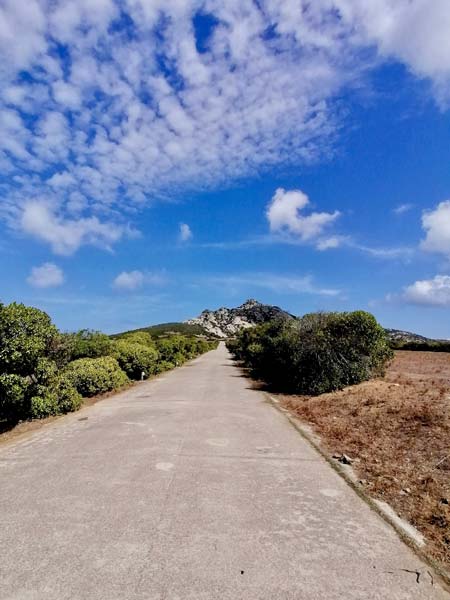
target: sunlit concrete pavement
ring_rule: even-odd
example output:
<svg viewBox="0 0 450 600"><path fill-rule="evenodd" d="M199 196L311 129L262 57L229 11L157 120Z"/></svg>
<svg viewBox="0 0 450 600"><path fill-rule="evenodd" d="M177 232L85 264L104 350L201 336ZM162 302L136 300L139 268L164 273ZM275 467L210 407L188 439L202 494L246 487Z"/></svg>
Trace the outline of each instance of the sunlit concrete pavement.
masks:
<svg viewBox="0 0 450 600"><path fill-rule="evenodd" d="M224 346L172 372L48 425L33 435L0 448L0 600L130 599L161 600L280 600L284 599L359 600L437 599L450 597L437 585L432 586L427 568L299 435L282 413L273 408L232 363ZM415 571L422 573L417 584Z"/></svg>

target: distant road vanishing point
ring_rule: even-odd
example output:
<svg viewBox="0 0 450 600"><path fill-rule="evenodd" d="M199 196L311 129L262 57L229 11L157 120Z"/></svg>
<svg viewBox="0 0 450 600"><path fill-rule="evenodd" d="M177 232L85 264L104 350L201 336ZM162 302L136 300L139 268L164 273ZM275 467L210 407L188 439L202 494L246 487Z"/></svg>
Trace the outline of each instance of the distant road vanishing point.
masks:
<svg viewBox="0 0 450 600"><path fill-rule="evenodd" d="M384 600L444 599L450 597L429 575L429 569L354 492L294 428L234 366L223 344L217 349L180 368L51 423L31 435L0 446L0 599L7 600ZM422 574L417 584L416 570Z"/></svg>

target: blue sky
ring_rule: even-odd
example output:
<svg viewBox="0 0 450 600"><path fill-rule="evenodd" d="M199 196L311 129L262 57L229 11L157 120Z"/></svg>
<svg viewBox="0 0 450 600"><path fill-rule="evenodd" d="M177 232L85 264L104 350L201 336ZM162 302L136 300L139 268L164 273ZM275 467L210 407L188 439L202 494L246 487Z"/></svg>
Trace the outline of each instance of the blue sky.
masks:
<svg viewBox="0 0 450 600"><path fill-rule="evenodd" d="M94 328L110 332L196 316L202 309L237 305L250 297L279 305L296 314L317 310L371 310L384 326L407 329L435 337L450 337L450 86L450 6L447 0L316 0L231 0L226 3L215 0L5 0L0 7L0 104L0 203L2 302L19 301L45 309L61 329Z"/></svg>

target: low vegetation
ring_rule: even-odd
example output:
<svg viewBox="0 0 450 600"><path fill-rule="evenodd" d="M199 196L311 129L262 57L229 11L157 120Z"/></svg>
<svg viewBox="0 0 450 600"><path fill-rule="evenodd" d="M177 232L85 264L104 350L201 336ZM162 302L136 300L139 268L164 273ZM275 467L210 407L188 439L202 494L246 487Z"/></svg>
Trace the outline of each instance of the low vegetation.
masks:
<svg viewBox="0 0 450 600"><path fill-rule="evenodd" d="M35 308L15 303L8 305L0 304L0 427L4 429L21 420L46 417L76 410L80 407L84 398L119 389L134 380L140 380L175 367L215 347L217 342L195 337L178 334L155 338L143 330L112 337L97 331L83 330L76 333L60 333L47 314Z"/></svg>
<svg viewBox="0 0 450 600"><path fill-rule="evenodd" d="M166 337L169 335L177 334L187 336L202 336L206 333L202 325L179 322L172 322L170 323L165 323L151 326L144 328L123 333L124 334L117 334L111 337L120 337L124 335L131 335L143 333L147 333L153 338Z"/></svg>
<svg viewBox="0 0 450 600"><path fill-rule="evenodd" d="M91 397L106 392L118 389L126 385L129 380L125 372L121 370L120 366L116 359L110 356L104 356L96 358L80 358L68 364L65 370L68 379L76 390L84 397Z"/></svg>
<svg viewBox="0 0 450 600"><path fill-rule="evenodd" d="M434 340L428 339L423 341L409 340L391 340L390 345L395 350L400 350L436 352L450 352L450 341L438 340Z"/></svg>
<svg viewBox="0 0 450 600"><path fill-rule="evenodd" d="M255 377L264 381L274 389L289 392L315 395L340 389L383 374L387 364L393 355L385 332L372 315L362 311L348 313L319 313L309 314L299 319L281 319L244 330L235 339L228 341L228 347L235 357L247 367Z"/></svg>
<svg viewBox="0 0 450 600"><path fill-rule="evenodd" d="M119 367L131 379L137 380L141 378L142 374L146 377L156 374L158 370L159 353L155 347L149 344L145 344L130 340L118 340L114 345L112 352L116 358Z"/></svg>

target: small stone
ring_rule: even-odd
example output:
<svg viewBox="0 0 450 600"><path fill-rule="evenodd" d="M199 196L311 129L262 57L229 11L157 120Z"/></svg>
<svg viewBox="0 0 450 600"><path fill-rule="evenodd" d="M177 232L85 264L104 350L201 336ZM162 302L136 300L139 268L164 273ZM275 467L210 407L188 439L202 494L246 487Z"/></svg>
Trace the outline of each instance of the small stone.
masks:
<svg viewBox="0 0 450 600"><path fill-rule="evenodd" d="M336 454L336 453L332 455L332 457L340 462L341 464L350 465L354 462L354 459L350 458L348 455L344 454Z"/></svg>

